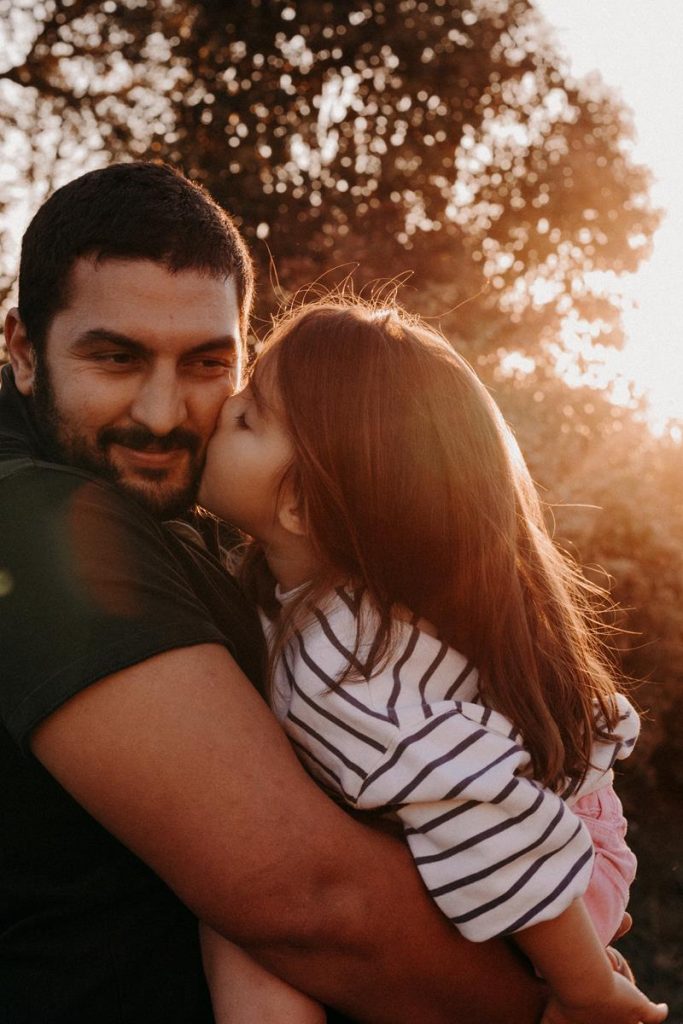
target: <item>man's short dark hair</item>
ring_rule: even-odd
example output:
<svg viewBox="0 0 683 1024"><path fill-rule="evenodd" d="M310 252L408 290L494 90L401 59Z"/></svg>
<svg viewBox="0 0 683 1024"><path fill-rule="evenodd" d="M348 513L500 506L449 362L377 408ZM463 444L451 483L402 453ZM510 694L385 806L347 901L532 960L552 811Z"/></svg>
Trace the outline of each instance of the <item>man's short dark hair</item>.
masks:
<svg viewBox="0 0 683 1024"><path fill-rule="evenodd" d="M68 304L70 273L78 257L148 260L165 265L171 272L195 270L217 278L232 277L236 285L243 339L246 335L253 296L253 267L247 248L233 221L205 190L168 165L145 162L120 163L86 173L54 192L35 215L23 237L19 277L19 314L34 349L40 355L53 317Z"/></svg>

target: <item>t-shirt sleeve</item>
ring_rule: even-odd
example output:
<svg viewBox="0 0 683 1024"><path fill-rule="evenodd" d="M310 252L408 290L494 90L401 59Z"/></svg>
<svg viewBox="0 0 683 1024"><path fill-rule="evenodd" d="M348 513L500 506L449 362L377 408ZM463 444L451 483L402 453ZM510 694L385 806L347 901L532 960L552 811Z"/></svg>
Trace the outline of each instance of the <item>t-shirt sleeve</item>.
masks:
<svg viewBox="0 0 683 1024"><path fill-rule="evenodd" d="M595 721L596 737L593 742L589 768L584 778L570 783L563 795L571 803L575 800L613 783L613 768L616 762L630 756L638 739L640 728L639 715L624 694L618 693L615 696L617 711L616 721L613 727L609 727L596 701L595 704Z"/></svg>
<svg viewBox="0 0 683 1024"><path fill-rule="evenodd" d="M473 942L503 935L555 917L586 890L592 869L593 849L587 830L561 798L529 778L529 755L508 719L476 703L444 702L432 706L428 717L420 708L412 726L403 726L393 746L379 759L361 787L357 801L358 809L380 808L397 814L424 884L444 914Z"/></svg>
<svg viewBox="0 0 683 1024"><path fill-rule="evenodd" d="M180 566L165 543L163 529L141 509L112 488L82 474L55 467L32 466L15 473L0 483L0 720L16 742L26 748L32 729L64 702L95 681L168 649L208 642L227 642L191 589Z"/></svg>
<svg viewBox="0 0 683 1024"><path fill-rule="evenodd" d="M614 727L610 730L602 714L597 714L596 721L596 726L602 735L594 743L591 758L591 762L595 771L608 772L617 760L622 760L630 755L638 739L640 728L640 722L638 714L624 694L616 693L615 698L617 709L617 719Z"/></svg>

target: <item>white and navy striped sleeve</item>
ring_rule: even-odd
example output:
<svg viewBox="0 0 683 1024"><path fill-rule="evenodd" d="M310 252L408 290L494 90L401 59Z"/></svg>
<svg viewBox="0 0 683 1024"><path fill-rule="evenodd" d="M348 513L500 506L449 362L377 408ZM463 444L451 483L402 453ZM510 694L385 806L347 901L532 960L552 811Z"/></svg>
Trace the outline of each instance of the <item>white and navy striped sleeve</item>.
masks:
<svg viewBox="0 0 683 1024"><path fill-rule="evenodd" d="M611 731L596 703L595 708L596 731L601 735L594 739L591 754L591 767L579 784L570 782L562 796L572 804L574 800L594 792L613 782L613 768L617 761L629 757L637 741L640 729L639 715L624 694L616 693L615 697L617 708L617 720Z"/></svg>
<svg viewBox="0 0 683 1024"><path fill-rule="evenodd" d="M424 709L415 709L412 723L406 720L406 708L395 743L379 759L360 787L356 803L359 808L378 808L398 815L423 882L442 911L469 940L478 941L513 932L557 916L586 890L591 874L593 855L592 842L584 826L561 798L528 777L529 755L507 718L478 704L446 701L431 706L431 714L425 718Z"/></svg>
<svg viewBox="0 0 683 1024"><path fill-rule="evenodd" d="M609 734L604 738L596 741L593 753L593 761L599 767L605 764L610 767L618 760L628 757L632 751L638 738L640 729L640 720L638 714L624 694L618 692L615 696L618 714L616 724L610 733L604 720L601 716L597 716L597 728Z"/></svg>

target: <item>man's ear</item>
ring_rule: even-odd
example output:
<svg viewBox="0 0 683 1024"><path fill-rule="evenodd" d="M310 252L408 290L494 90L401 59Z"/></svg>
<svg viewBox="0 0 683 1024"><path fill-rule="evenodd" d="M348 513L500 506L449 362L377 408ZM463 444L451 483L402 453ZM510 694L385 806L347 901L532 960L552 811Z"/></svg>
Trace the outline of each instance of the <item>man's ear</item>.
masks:
<svg viewBox="0 0 683 1024"><path fill-rule="evenodd" d="M288 532L297 536L306 537L308 533L305 514L300 496L292 485L290 479L285 479L280 489L277 513L279 524Z"/></svg>
<svg viewBox="0 0 683 1024"><path fill-rule="evenodd" d="M4 328L6 344L10 360L14 373L14 377L17 388L22 395L27 396L32 395L35 379L35 352L33 346L28 339L24 325L20 318L18 308L11 308L6 316Z"/></svg>

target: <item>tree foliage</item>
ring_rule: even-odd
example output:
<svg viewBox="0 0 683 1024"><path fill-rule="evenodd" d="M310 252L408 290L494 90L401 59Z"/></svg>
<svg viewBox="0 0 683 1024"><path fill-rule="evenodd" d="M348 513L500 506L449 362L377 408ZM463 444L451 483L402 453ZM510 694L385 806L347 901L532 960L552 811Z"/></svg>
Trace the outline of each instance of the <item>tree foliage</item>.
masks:
<svg viewBox="0 0 683 1024"><path fill-rule="evenodd" d="M22 179L57 182L72 175L77 161L160 157L181 166L233 212L252 241L262 270L262 313L273 304L268 279L270 252L283 288L290 290L333 268L358 266L357 282L412 273L407 301L424 312L424 291L442 322L476 353L501 348L537 349L559 334L560 321L619 343L618 309L592 289L591 274L635 269L657 221L647 197L648 175L629 156L630 127L626 113L601 83L570 81L544 24L529 0L365 0L357 5L333 0L246 0L237 4L206 0L12 0L9 48L0 95L5 121L19 124L25 145L18 167ZM447 312L462 303L455 318Z"/></svg>

